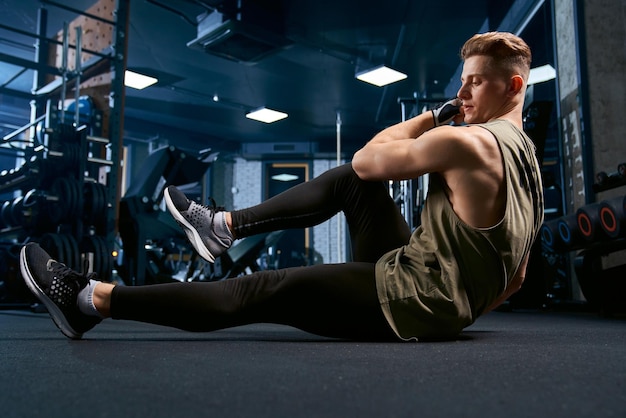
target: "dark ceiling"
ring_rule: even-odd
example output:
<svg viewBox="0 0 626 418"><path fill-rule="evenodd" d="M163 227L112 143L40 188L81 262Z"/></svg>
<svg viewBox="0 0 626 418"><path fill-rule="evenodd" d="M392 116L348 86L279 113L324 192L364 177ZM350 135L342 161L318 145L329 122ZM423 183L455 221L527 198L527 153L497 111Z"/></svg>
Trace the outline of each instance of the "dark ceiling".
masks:
<svg viewBox="0 0 626 418"><path fill-rule="evenodd" d="M196 17L205 12L229 6L222 0L131 0L127 63L129 68L158 76L161 82L142 91L127 88L126 93L124 127L126 140L160 138L189 147L236 151L242 143L314 142L322 153L335 151L337 113L341 118L341 136L345 151L349 152L363 144L378 130L399 121L401 113L397 98L417 96L438 101L445 97L444 91L453 79L459 64L458 50L464 41L482 28L496 29L513 0L458 0L436 1L396 0L289 0L279 1L243 0L243 19L250 16L290 42L290 46L266 57L253 65L243 64L187 47L187 43L197 37ZM409 75L406 80L381 88L355 80L355 69L362 59L382 61ZM35 33L39 2L34 0L0 0L3 12L0 23ZM264 105L288 113L288 118L272 125L245 119L245 112ZM27 46L33 43L2 30L0 52L14 53L16 43L23 43L17 50L25 57L33 57ZM7 84L16 69L0 66L0 87L29 91L33 78L19 77ZM49 6L49 37L58 32L64 20L72 20L72 15ZM94 1L67 0L62 3L85 11ZM4 112L9 113L10 100L3 99Z"/></svg>

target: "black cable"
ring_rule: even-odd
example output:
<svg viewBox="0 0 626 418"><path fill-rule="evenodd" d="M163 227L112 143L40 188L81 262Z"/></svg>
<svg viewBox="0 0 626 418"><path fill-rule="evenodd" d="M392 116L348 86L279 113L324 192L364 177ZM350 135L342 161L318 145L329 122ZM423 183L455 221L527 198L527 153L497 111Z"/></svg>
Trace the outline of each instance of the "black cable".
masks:
<svg viewBox="0 0 626 418"><path fill-rule="evenodd" d="M147 0L149 4L150 3L158 7L160 7L179 16L185 20L188 23L195 27L197 26L197 23L188 18L185 14L171 7L158 2L155 0Z"/></svg>

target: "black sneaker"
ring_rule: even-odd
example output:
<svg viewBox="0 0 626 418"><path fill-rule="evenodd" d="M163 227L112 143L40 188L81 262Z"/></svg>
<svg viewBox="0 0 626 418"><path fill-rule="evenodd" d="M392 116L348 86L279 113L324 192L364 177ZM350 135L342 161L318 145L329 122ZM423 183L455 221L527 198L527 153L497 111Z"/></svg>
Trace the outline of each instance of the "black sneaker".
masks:
<svg viewBox="0 0 626 418"><path fill-rule="evenodd" d="M216 257L220 256L224 252L229 249L233 242L233 238L225 223L223 208L216 206L213 200L211 206L206 206L198 204L190 200L179 190L173 186L168 186L164 192L164 198L169 211L177 222L183 229L187 237L201 257L210 262L214 262Z"/></svg>
<svg viewBox="0 0 626 418"><path fill-rule="evenodd" d="M95 277L95 273L87 274L80 274L72 270L62 263L55 261L37 243L29 243L22 248L20 255L20 267L24 280L29 288L47 308L54 322L64 335L72 339L80 339L84 333L99 323L101 319L97 317L84 314L80 311L77 305L77 294L88 285L89 280Z"/></svg>

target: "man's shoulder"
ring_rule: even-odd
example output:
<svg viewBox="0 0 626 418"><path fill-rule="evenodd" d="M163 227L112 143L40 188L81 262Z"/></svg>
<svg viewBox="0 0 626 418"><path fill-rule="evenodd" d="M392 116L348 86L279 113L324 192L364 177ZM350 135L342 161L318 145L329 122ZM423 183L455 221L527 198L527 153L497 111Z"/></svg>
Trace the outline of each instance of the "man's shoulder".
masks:
<svg viewBox="0 0 626 418"><path fill-rule="evenodd" d="M471 148L480 148L486 145L492 145L496 139L493 132L485 127L484 124L473 124L455 127L453 132L452 139L457 145L461 146L465 145Z"/></svg>
<svg viewBox="0 0 626 418"><path fill-rule="evenodd" d="M513 121L506 119L496 119L484 123L469 125L467 126L472 128L486 130L497 136L497 134L517 134L522 132L521 128L516 125Z"/></svg>

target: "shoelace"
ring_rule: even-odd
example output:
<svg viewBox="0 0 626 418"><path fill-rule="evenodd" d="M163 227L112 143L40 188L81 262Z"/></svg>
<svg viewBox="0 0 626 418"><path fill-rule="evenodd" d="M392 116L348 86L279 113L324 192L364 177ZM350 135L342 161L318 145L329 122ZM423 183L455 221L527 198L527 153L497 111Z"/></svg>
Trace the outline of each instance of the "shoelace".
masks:
<svg viewBox="0 0 626 418"><path fill-rule="evenodd" d="M199 205L206 209L210 211L211 215L211 227L213 230L214 224L215 213L223 211L225 211L225 207L221 206L217 206L216 202L215 201L212 197L209 197L209 204L207 205Z"/></svg>
<svg viewBox="0 0 626 418"><path fill-rule="evenodd" d="M54 261L50 265L51 271L54 275L60 279L71 278L73 283L78 283L78 290L82 289L88 284L91 279L96 279L97 275L95 272L90 273L86 273L89 268L89 264L88 260L85 260L83 266L83 273L79 273L73 270L64 264L59 262Z"/></svg>

